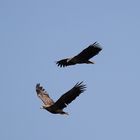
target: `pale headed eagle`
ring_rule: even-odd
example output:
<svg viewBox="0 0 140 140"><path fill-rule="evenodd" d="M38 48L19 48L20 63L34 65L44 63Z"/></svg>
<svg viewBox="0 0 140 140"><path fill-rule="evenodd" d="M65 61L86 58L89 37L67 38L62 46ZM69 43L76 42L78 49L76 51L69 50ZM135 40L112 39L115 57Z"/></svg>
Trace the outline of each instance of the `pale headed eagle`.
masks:
<svg viewBox="0 0 140 140"><path fill-rule="evenodd" d="M57 66L64 67L77 64L84 64L82 63L90 64L94 64L95 62L88 60L98 54L102 49L99 44L99 43L96 42L90 45L85 49L82 51L77 55L73 57L60 60L56 62Z"/></svg>
<svg viewBox="0 0 140 140"><path fill-rule="evenodd" d="M67 114L68 116L68 113L63 111L63 109L75 99L76 99L77 95L78 96L85 91L86 85L82 84L84 82L79 82L81 83L78 83L71 89L64 94L55 102L49 97L49 95L42 86L39 85L41 84L37 84L36 87L37 96L43 101L44 105L42 105L42 108L45 109L50 112L54 114Z"/></svg>

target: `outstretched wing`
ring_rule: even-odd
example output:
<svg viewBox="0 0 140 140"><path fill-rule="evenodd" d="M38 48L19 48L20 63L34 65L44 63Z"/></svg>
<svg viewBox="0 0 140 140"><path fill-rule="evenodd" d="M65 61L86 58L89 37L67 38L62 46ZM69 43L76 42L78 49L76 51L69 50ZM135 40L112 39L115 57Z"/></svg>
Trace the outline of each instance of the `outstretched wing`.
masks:
<svg viewBox="0 0 140 140"><path fill-rule="evenodd" d="M90 45L85 49L73 58L77 59L77 61L81 61L88 60L98 54L102 49L99 44L99 43L96 42Z"/></svg>
<svg viewBox="0 0 140 140"><path fill-rule="evenodd" d="M58 109L63 109L64 108L70 103L78 96L83 92L84 92L86 87L83 83L82 85L83 82L79 82L81 83L78 83L70 90L64 94L54 103L54 107L56 107Z"/></svg>
<svg viewBox="0 0 140 140"><path fill-rule="evenodd" d="M50 98L48 93L47 92L46 90L45 92L45 88L44 90L42 86L39 85L41 84L37 84L36 87L37 96L42 100L45 105L49 106L50 104L50 106L54 104L54 101Z"/></svg>

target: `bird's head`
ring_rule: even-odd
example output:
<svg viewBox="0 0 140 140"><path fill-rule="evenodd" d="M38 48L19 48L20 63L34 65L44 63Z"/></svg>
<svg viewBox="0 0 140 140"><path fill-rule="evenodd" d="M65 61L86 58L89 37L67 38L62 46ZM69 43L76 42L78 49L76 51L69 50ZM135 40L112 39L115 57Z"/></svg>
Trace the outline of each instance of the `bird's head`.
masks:
<svg viewBox="0 0 140 140"><path fill-rule="evenodd" d="M42 109L46 109L47 106L45 105L43 105L39 108Z"/></svg>

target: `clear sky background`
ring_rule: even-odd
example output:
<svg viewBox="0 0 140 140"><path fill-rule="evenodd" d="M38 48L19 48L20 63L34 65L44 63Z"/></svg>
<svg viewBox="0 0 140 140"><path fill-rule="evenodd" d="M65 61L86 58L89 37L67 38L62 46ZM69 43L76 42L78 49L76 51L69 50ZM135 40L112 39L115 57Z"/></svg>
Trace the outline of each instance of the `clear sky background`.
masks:
<svg viewBox="0 0 140 140"><path fill-rule="evenodd" d="M3 140L56 140L54 139L69 140L84 140L88 139L93 140L140 140L140 50L140 0L119 0L115 1L109 0L72 0L68 1L64 0L55 1L41 0L0 0L0 83L1 87L0 100L0 139ZM83 81L87 86L87 90L67 107L64 111L69 112L69 116L54 115L44 110L39 109L42 103L36 95L35 86L37 83L41 83L55 101L64 93L73 87L77 81ZM103 49L100 54L91 60L97 61L95 65L78 65L66 68L59 68L55 65L55 61L62 58L74 56L89 45L95 41L99 42Z"/></svg>

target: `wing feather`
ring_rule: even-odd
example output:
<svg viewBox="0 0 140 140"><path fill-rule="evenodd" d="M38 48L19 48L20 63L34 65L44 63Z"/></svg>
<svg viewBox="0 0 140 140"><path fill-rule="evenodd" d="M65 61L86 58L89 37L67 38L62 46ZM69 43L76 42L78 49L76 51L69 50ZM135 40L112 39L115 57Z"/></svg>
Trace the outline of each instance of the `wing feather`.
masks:
<svg viewBox="0 0 140 140"><path fill-rule="evenodd" d="M37 84L36 87L37 96L42 100L44 104L48 106L49 104L50 106L54 104L54 101L50 98L48 93L46 92L48 91L44 91L46 90L42 88L44 87L40 86L40 84Z"/></svg>
<svg viewBox="0 0 140 140"><path fill-rule="evenodd" d="M98 54L102 49L99 44L99 43L96 42L90 45L85 49L73 58L77 59L77 61L89 60L91 58Z"/></svg>
<svg viewBox="0 0 140 140"><path fill-rule="evenodd" d="M54 104L55 107L59 109L63 109L64 108L69 104L75 99L76 99L77 95L78 96L85 91L86 86L82 84L84 82L79 82L81 83L78 83L70 90L61 96Z"/></svg>
<svg viewBox="0 0 140 140"><path fill-rule="evenodd" d="M61 60L60 60L56 62L57 66L64 67L68 66L67 59L63 59Z"/></svg>

